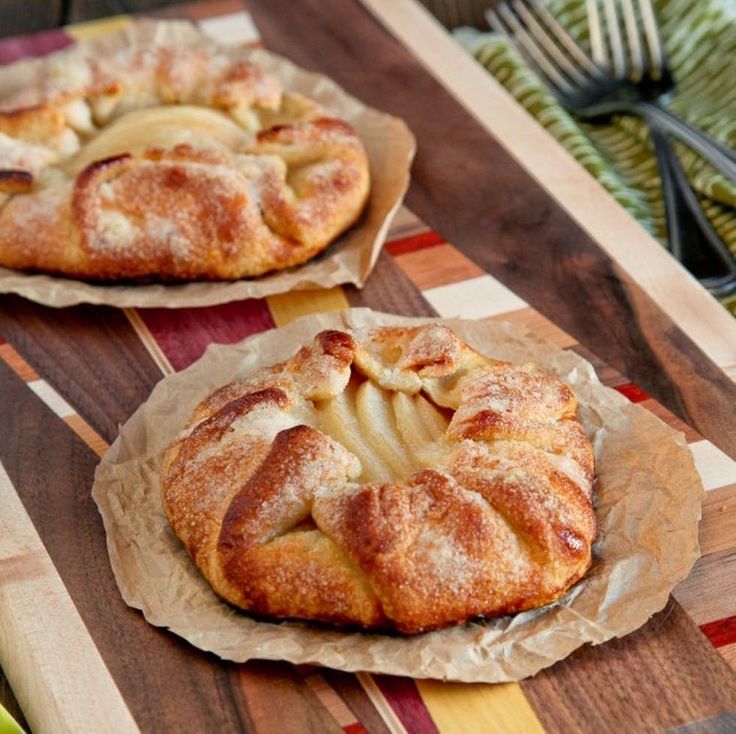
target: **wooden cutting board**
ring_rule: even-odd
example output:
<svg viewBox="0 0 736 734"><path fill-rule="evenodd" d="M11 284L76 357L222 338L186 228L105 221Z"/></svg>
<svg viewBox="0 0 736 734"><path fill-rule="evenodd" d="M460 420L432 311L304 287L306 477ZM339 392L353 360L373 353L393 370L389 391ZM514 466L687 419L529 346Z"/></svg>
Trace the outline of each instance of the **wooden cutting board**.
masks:
<svg viewBox="0 0 736 734"><path fill-rule="evenodd" d="M710 730L729 730L728 710L736 703L736 623L736 539L736 465L726 454L736 455L735 387L708 354L713 320L702 316L702 334L689 335L601 244L598 230L556 197L578 186L578 175L560 173L557 190L551 184L554 156L539 140L540 154L552 157L531 177L513 138L494 136L358 3L301 1L297 17L292 3L253 1L248 6L268 48L330 75L364 101L405 117L420 141L408 207L395 222L388 244L366 288L307 292L204 309L122 311L88 306L53 311L9 295L0 300L0 403L4 408L0 429L0 601L0 657L31 725L37 731L346 731L630 731L659 731L708 719ZM97 459L163 373L189 365L210 342L231 342L310 312L341 309L349 304L410 315L492 316L514 322L593 360L602 379L685 433L708 491L701 534L703 558L667 607L641 630L621 640L586 649L528 681L508 686L464 685L350 674L276 662L224 663L155 628L122 602L109 567L102 524L89 494ZM228 30L247 25L237 4L217 2L186 7L210 28ZM632 237L642 236L619 211L614 222ZM597 190L587 185L579 195L595 210ZM680 292L685 299L692 285L686 278ZM714 356L728 361L728 349Z"/></svg>

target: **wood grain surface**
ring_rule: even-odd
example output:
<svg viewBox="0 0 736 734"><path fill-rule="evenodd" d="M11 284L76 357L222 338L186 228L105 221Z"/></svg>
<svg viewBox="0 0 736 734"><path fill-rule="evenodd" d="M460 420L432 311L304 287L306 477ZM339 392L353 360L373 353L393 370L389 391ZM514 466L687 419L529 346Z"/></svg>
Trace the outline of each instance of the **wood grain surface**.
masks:
<svg viewBox="0 0 736 734"><path fill-rule="evenodd" d="M692 622L676 602L672 601L644 627L632 635L600 646L580 650L550 670L544 671L522 685L548 731L575 732L609 731L613 722L618 722L621 731L660 732L686 721L697 721L728 711L736 702L736 678L720 656L714 654L707 640L693 629ZM637 673L643 661L656 674L642 675Z"/></svg>
<svg viewBox="0 0 736 734"><path fill-rule="evenodd" d="M0 5L0 37L31 33L72 23L125 13L138 13L155 10L177 4L174 0L1 0Z"/></svg>
<svg viewBox="0 0 736 734"><path fill-rule="evenodd" d="M187 365L213 340L228 341L290 319L302 309L334 309L346 304L411 315L434 316L438 289L459 282L471 287L488 272L533 306L502 314L590 357L606 384L618 385L645 404L651 394L717 444L736 456L736 388L635 284L631 282L555 202L457 102L356 2L300 0L298 14L287 0L250 0L248 5L268 47L309 68L325 71L362 100L405 117L417 136L419 147L408 203L450 242L430 233L432 249L417 249L417 240L391 243L365 288L234 304L210 310L138 310L134 316L113 309L83 306L55 311L12 296L0 296L0 334L43 382L48 383L107 444L166 370ZM165 631L153 627L122 601L110 568L102 525L90 494L98 453L33 391L8 360L0 361L0 405L7 407L0 424L0 458L57 571L141 731L374 732L400 731L407 721L423 734L435 731L440 722L469 720L468 701L482 704L487 719L498 718L490 698L504 697L502 687L426 685L425 700L440 701L445 718L431 718L414 681L377 675L371 684L391 705L394 718L381 715L380 707L355 675L272 662L228 663L199 651ZM640 631L598 647L581 649L567 660L512 689L503 702L520 732L524 721L550 732L660 732L687 724L685 731L729 731L728 710L736 708L736 675L697 625L715 620L710 610L693 620L697 599L718 593L713 566L734 555L730 507L736 492L716 485L708 509L706 553L702 573ZM334 708L318 689L324 680L340 698ZM159 351L148 350L136 328L150 331ZM725 597L718 614L734 615ZM697 592L702 577L709 594ZM525 705L529 718L517 718ZM670 423L678 421L657 408ZM219 5L232 12L232 1Z"/></svg>
<svg viewBox="0 0 736 734"><path fill-rule="evenodd" d="M89 493L97 457L5 367L0 364L0 404L16 406L21 421L0 423L0 456L80 612L142 731L216 727L222 731L276 731L288 711L288 722L300 722L300 731L326 731L331 719L288 664L255 662L241 667L221 662L154 628L121 601L109 566L102 527ZM541 721L551 730L585 731L589 703L594 706L602 731L610 730L614 721L633 728L644 720L652 731L721 713L736 697L733 673L675 603L644 628L621 641L581 651L550 671L522 684ZM102 324L82 308L59 311L23 304L39 317L25 321L30 326L24 336L16 331L21 304L5 297L0 312L0 332L21 341L20 351L46 374L54 372L47 328L63 313L73 318L74 328L65 325L64 355L84 355L82 362L71 360L74 370L54 374L56 386L72 401L86 390L93 396L99 372L111 375L111 382L134 387L144 397L158 376L150 357L139 348L132 327L114 319ZM348 293L351 304L418 315L432 315L432 310L394 262L384 254L378 269L383 287ZM117 423L125 420L132 409L129 389L101 394L105 416L90 412L107 441L114 439ZM668 707L652 707L650 702L665 697ZM365 695L354 689L354 699L365 702ZM683 685L697 695L682 697ZM49 493L48 478L54 476L54 491ZM85 369L84 364L97 364L97 370ZM28 435L38 436L32 443L25 440ZM274 698L285 704L274 708ZM8 301L16 307L9 313Z"/></svg>
<svg viewBox="0 0 736 734"><path fill-rule="evenodd" d="M0 404L16 406L19 421L0 421L0 461L6 468L63 581L142 731L229 731L248 730L277 731L282 723L300 723L303 731L323 731L330 718L293 672L293 666L280 663L257 663L238 667L204 654L170 634L149 625L140 614L126 606L117 589L107 555L103 528L90 493L98 457L6 367L0 362ZM143 372L150 369L150 357L111 362L104 350L93 349L85 354L106 369L116 369L134 386ZM69 347L81 349L95 328L81 322ZM123 422L131 412L124 405L107 405L112 423ZM123 338L131 347L139 341L130 327ZM60 384L69 395L79 386L67 380ZM111 442L117 432L116 427L104 436ZM275 695L287 708L272 706ZM140 386L146 393L156 380ZM39 436L36 441L26 441L28 435Z"/></svg>
<svg viewBox="0 0 736 734"><path fill-rule="evenodd" d="M63 0L3 0L0 4L0 36L9 36L35 32L58 26L64 22L64 15Z"/></svg>

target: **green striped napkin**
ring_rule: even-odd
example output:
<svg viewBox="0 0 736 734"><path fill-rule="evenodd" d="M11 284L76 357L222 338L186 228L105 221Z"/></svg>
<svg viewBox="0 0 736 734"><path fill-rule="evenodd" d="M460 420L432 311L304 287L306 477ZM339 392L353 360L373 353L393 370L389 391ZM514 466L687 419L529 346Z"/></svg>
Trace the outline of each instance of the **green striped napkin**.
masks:
<svg viewBox="0 0 736 734"><path fill-rule="evenodd" d="M644 124L633 116L618 116L606 124L577 122L560 106L535 74L528 68L508 42L494 34L481 32L473 28L458 28L453 32L456 38L605 188L663 244L666 240L664 209L653 150ZM677 87L669 105L675 113L731 146L736 148L736 3L725 0L657 0L656 5L662 34ZM736 257L736 187L684 146L678 146L678 154L715 228ZM585 0L547 0L546 4L583 47L589 48ZM736 298L736 293L722 302L736 316Z"/></svg>
<svg viewBox="0 0 736 734"><path fill-rule="evenodd" d="M8 711L0 703L0 734L24 734L24 731L12 717Z"/></svg>

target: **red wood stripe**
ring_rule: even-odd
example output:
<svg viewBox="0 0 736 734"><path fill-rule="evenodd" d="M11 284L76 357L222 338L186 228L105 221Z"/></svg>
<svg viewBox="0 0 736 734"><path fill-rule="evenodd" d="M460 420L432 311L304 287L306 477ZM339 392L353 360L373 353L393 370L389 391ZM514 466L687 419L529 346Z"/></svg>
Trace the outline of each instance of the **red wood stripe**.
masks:
<svg viewBox="0 0 736 734"><path fill-rule="evenodd" d="M250 335L275 327L265 299L250 299L204 308L162 309L138 309L138 313L175 370L180 370L197 360L211 343L235 343Z"/></svg>
<svg viewBox="0 0 736 734"><path fill-rule="evenodd" d="M652 399L647 393L637 386L631 383L627 383L615 387L615 389L625 396L632 402L636 403Z"/></svg>
<svg viewBox="0 0 736 734"><path fill-rule="evenodd" d="M396 256L412 252L444 243L445 241L439 234L433 231L427 231L415 235L393 240L385 245L386 249L392 256Z"/></svg>
<svg viewBox="0 0 736 734"><path fill-rule="evenodd" d="M700 626L701 630L715 647L723 647L723 646L736 643L736 616L733 616L707 623Z"/></svg>
<svg viewBox="0 0 736 734"><path fill-rule="evenodd" d="M366 730L362 724L357 722L344 727L343 726L343 731L347 734L367 734Z"/></svg>
<svg viewBox="0 0 736 734"><path fill-rule="evenodd" d="M26 57L37 56L42 56L63 48L71 44L73 40L61 30L56 29L33 34L14 37L0 40L0 65L8 64Z"/></svg>
<svg viewBox="0 0 736 734"><path fill-rule="evenodd" d="M439 734L439 731L427 709L418 691L414 681L410 678L375 674L373 678L377 686L408 732L420 734Z"/></svg>

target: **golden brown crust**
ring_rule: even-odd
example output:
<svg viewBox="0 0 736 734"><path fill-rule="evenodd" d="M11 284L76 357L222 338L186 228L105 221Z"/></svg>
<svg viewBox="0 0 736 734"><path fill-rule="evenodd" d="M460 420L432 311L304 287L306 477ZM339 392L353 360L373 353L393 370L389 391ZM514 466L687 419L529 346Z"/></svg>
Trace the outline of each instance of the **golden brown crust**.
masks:
<svg viewBox="0 0 736 734"><path fill-rule="evenodd" d="M164 508L172 526L215 591L229 602L252 612L277 618L291 617L411 633L536 607L554 601L584 574L590 564L596 525L591 501L593 451L576 418L577 404L572 391L555 377L531 365L516 366L487 358L466 346L444 325L419 327L387 327L358 332L325 331L287 361L219 389L200 404L182 436L164 454L161 487Z"/></svg>
<svg viewBox="0 0 736 734"><path fill-rule="evenodd" d="M18 194L0 210L0 265L18 269L52 272L86 279L139 281L232 280L297 265L317 255L359 218L369 191L368 161L360 139L349 123L326 116L316 103L294 94L283 94L279 82L247 59L203 50L154 47L120 52L110 59L60 55L38 62L38 82L0 102L0 192Z"/></svg>

